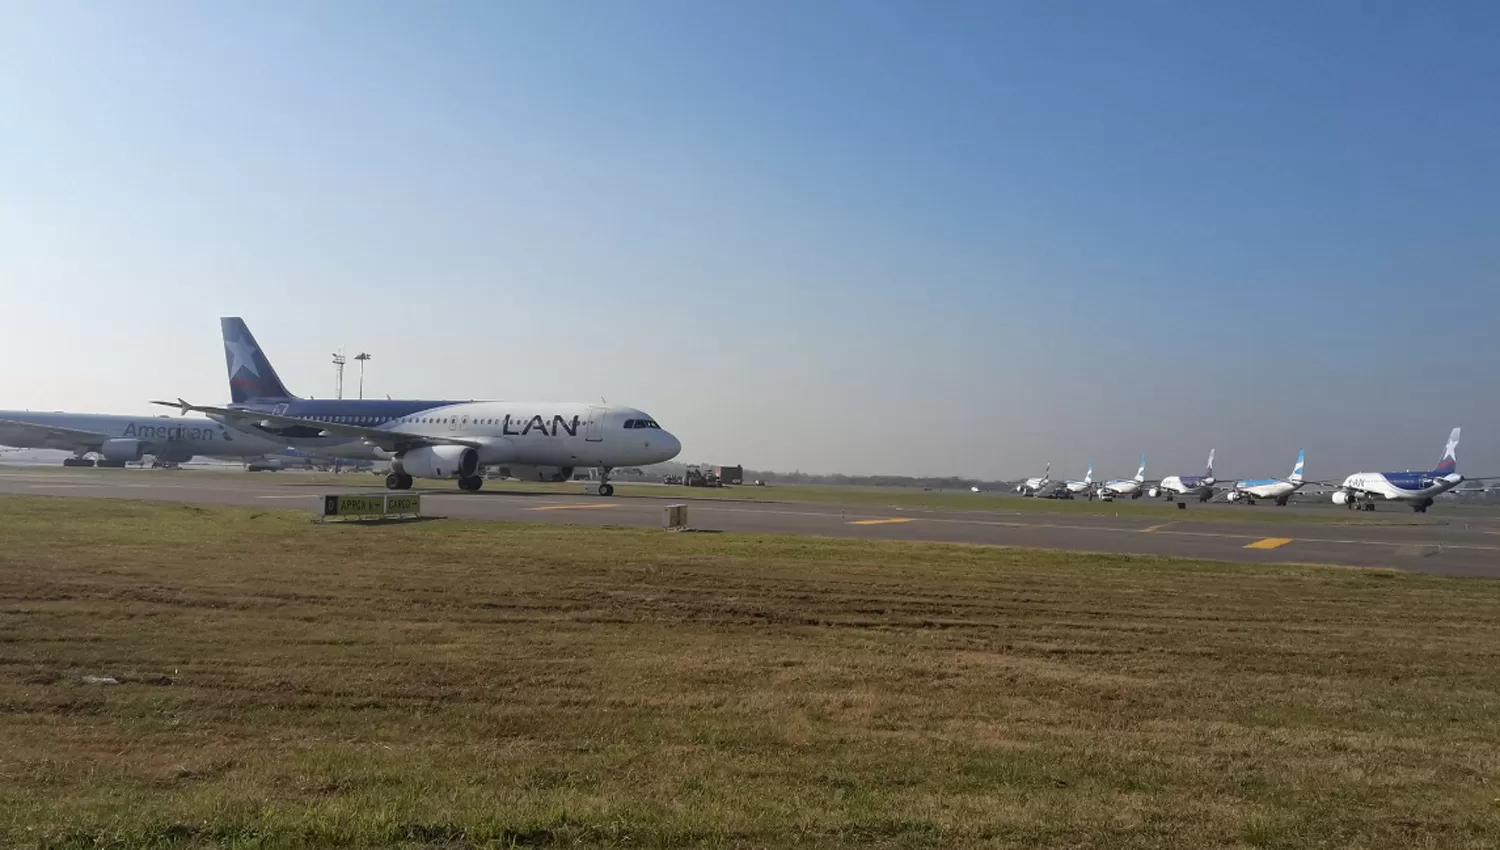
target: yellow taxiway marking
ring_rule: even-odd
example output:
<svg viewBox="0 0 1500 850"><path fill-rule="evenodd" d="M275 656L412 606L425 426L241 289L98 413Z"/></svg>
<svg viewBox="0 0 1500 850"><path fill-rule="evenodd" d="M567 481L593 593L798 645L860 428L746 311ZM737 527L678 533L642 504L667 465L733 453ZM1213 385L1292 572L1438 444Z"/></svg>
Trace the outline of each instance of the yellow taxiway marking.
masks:
<svg viewBox="0 0 1500 850"><path fill-rule="evenodd" d="M1275 549L1293 542L1292 538L1273 538L1265 538L1248 544L1243 548L1252 549L1261 549L1266 550Z"/></svg>
<svg viewBox="0 0 1500 850"><path fill-rule="evenodd" d="M885 518L883 519L872 519L852 521L848 524L855 525L866 525L895 524L912 522L913 518Z"/></svg>
<svg viewBox="0 0 1500 850"><path fill-rule="evenodd" d="M614 503L599 503L575 504L542 506L526 509L533 511L570 510L583 509L597 509L612 508L616 506Z"/></svg>
<svg viewBox="0 0 1500 850"><path fill-rule="evenodd" d="M1147 527L1141 530L1146 533L1154 532L1172 525L1174 523L1168 522L1169 523L1164 523Z"/></svg>

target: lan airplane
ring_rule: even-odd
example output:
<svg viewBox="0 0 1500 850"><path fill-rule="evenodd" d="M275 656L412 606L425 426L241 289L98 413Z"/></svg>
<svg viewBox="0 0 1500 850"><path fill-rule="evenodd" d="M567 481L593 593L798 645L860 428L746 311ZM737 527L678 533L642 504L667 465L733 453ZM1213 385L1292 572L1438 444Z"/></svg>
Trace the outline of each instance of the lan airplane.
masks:
<svg viewBox="0 0 1500 850"><path fill-rule="evenodd" d="M289 393L241 318L221 318L232 402L227 408L195 405L185 401L155 403L240 423L296 448L345 457L390 459L392 470L384 483L392 490L410 489L414 478L456 479L461 490L476 491L482 486L481 467L507 464L518 477L569 481L576 467L599 468L598 494L613 495L608 473L618 466L643 466L670 460L680 452L680 442L643 411L628 407L583 403L420 400L305 400Z"/></svg>
<svg viewBox="0 0 1500 850"><path fill-rule="evenodd" d="M1214 450L1211 449L1208 457L1205 474L1201 476L1167 476L1155 487L1151 488L1149 494L1153 499L1164 494L1169 501L1175 501L1177 496L1197 496L1200 502L1207 502L1213 497L1216 480L1213 473L1214 457Z"/></svg>
<svg viewBox="0 0 1500 850"><path fill-rule="evenodd" d="M240 460L283 451L285 443L243 432L209 419L175 421L162 417L54 412L0 411L0 443L18 448L63 450L75 453L61 462L67 467L91 467L97 465L91 455L98 455L97 466L118 468L150 456L163 464L182 463L199 456Z"/></svg>
<svg viewBox="0 0 1500 850"><path fill-rule="evenodd" d="M1348 476L1332 495L1332 502L1373 512L1377 500L1401 501L1410 504L1415 512L1424 513L1433 503L1435 497L1456 487L1466 479L1456 471L1456 448L1459 442L1461 429L1456 427L1451 432L1440 463L1431 472L1361 472Z"/></svg>
<svg viewBox="0 0 1500 850"><path fill-rule="evenodd" d="M1128 479L1114 479L1101 484L1097 491L1100 498L1111 499L1116 497L1127 496L1131 498L1139 498L1142 494L1141 488L1145 480L1146 456L1142 454L1140 466L1134 478Z"/></svg>
<svg viewBox="0 0 1500 850"><path fill-rule="evenodd" d="M1043 476L1039 477L1028 478L1015 487L1016 492L1024 496L1034 496L1040 491L1047 487L1050 482L1050 461L1046 465Z"/></svg>
<svg viewBox="0 0 1500 850"><path fill-rule="evenodd" d="M1256 499L1273 499L1278 506L1285 506L1292 495L1304 485L1305 450L1300 450L1290 477L1285 478L1255 479L1238 481L1226 495L1228 501L1253 505Z"/></svg>

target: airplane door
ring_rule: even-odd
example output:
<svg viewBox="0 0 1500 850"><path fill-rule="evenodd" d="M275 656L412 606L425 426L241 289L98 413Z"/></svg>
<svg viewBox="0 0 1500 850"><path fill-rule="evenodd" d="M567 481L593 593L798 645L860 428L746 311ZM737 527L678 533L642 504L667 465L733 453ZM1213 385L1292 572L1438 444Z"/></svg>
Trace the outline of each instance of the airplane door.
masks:
<svg viewBox="0 0 1500 850"><path fill-rule="evenodd" d="M466 415L461 417L450 417L450 431L458 431L466 429L470 418Z"/></svg>
<svg viewBox="0 0 1500 850"><path fill-rule="evenodd" d="M586 441L596 442L602 441L605 409L600 407L591 407L588 412L588 419L585 430Z"/></svg>

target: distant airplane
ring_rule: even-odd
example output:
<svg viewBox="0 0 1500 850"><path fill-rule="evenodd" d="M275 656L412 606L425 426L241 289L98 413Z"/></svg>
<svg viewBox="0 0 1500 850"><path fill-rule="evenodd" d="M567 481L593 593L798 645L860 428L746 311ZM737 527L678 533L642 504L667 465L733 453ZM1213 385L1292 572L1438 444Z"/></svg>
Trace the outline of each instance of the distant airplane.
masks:
<svg viewBox="0 0 1500 850"><path fill-rule="evenodd" d="M648 415L635 408L590 403L345 399L323 400L302 399L289 393L243 321L235 316L220 319L232 400L228 407L196 405L183 400L154 403L232 421L303 450L358 459L390 459L393 468L385 483L390 490L410 489L415 478L456 478L461 490L474 491L482 487L481 467L506 464L513 471L539 466L549 475L571 480L574 467L595 467L601 471L597 491L602 497L614 494L608 475L615 467L648 465L669 460L679 454L682 444ZM517 477L533 478L528 469Z"/></svg>
<svg viewBox="0 0 1500 850"><path fill-rule="evenodd" d="M1141 487L1145 481L1146 457L1143 453L1141 459L1140 466L1134 478L1128 479L1113 479L1102 484L1098 489L1098 495L1103 498L1111 498L1121 496L1127 496L1131 498L1139 498L1142 494Z"/></svg>
<svg viewBox="0 0 1500 850"><path fill-rule="evenodd" d="M182 463L198 456L239 460L282 451L284 443L236 429L211 419L173 420L167 417L153 417L56 412L13 411L0 411L0 444L24 449L53 449L74 452L73 456L63 460L62 465L69 467L93 467L97 462L89 455L98 455L97 466L118 468L150 456L163 463Z"/></svg>
<svg viewBox="0 0 1500 850"><path fill-rule="evenodd" d="M1213 474L1214 450L1211 449L1208 457L1205 474L1201 476L1167 476L1157 486L1152 488L1149 494L1153 498L1164 494L1169 501L1175 501L1176 496L1196 496L1200 502L1208 502L1215 494L1214 485L1216 481Z"/></svg>
<svg viewBox="0 0 1500 850"><path fill-rule="evenodd" d="M1354 509L1373 511L1377 500L1398 501L1410 504L1414 512L1423 513L1433 504L1435 497L1455 488L1466 479L1456 471L1456 448L1460 440L1461 428L1454 427L1451 432L1440 463L1431 472L1361 472L1348 476L1332 495L1332 502Z"/></svg>
<svg viewBox="0 0 1500 850"><path fill-rule="evenodd" d="M1079 494L1087 492L1093 485L1092 475L1094 462L1090 461L1085 476L1081 481L1075 480L1067 480L1063 482L1064 489L1073 494Z"/></svg>
<svg viewBox="0 0 1500 850"><path fill-rule="evenodd" d="M1252 506L1256 499L1273 499L1278 506L1285 506L1293 493L1299 490L1304 484L1305 450L1299 450L1293 471L1287 478L1254 479L1238 481L1226 494L1226 500L1233 502L1243 502Z"/></svg>
<svg viewBox="0 0 1500 850"><path fill-rule="evenodd" d="M1048 486L1050 482L1050 462L1047 462L1043 476L1026 479L1015 487L1016 492L1024 496L1033 496Z"/></svg>

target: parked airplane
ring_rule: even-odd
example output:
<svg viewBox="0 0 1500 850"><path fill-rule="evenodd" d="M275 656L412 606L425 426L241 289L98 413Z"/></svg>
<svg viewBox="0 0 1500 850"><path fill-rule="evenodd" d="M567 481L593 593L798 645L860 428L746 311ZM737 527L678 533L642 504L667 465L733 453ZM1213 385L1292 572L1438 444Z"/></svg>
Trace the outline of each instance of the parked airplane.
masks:
<svg viewBox="0 0 1500 850"><path fill-rule="evenodd" d="M195 405L185 401L155 403L237 422L301 449L354 458L390 458L392 467L385 486L396 491L411 488L414 478L456 478L461 489L472 492L482 487L481 466L507 464L512 470L541 467L563 480L571 478L574 467L597 467L600 471L598 494L613 495L608 473L617 466L641 466L670 460L680 452L680 442L643 411L628 407L586 403L361 399L317 400L300 398L288 392L241 318L221 318L232 403L227 407Z"/></svg>
<svg viewBox="0 0 1500 850"><path fill-rule="evenodd" d="M1459 443L1461 428L1453 428L1440 463L1431 472L1386 472L1382 473L1362 472L1348 476L1332 496L1333 503L1373 512L1377 500L1403 501L1410 504L1415 512L1424 513L1433 503L1435 497L1456 487L1466 479L1456 471L1456 447Z"/></svg>
<svg viewBox="0 0 1500 850"><path fill-rule="evenodd" d="M1015 487L1016 492L1024 496L1034 496L1040 491L1047 487L1050 482L1050 462L1047 462L1043 476L1039 477L1028 478Z"/></svg>
<svg viewBox="0 0 1500 850"><path fill-rule="evenodd" d="M1212 448L1208 457L1205 475L1201 476L1167 476L1157 486L1150 488L1149 495L1153 498L1163 495L1170 501L1175 501L1176 496L1197 496L1200 502L1208 502L1215 494L1214 485L1216 481L1213 473L1214 451Z"/></svg>
<svg viewBox="0 0 1500 850"><path fill-rule="evenodd" d="M1273 499L1278 506L1285 506L1292 495L1304 485L1305 450L1300 450L1291 475L1286 478L1256 479L1238 481L1226 495L1227 500L1233 502L1241 501L1252 506L1256 499Z"/></svg>
<svg viewBox="0 0 1500 850"><path fill-rule="evenodd" d="M190 421L175 421L165 417L154 417L56 412L0 411L0 443L18 448L63 450L74 452L73 456L62 460L66 467L93 467L97 462L89 455L98 455L97 466L118 468L150 456L163 463L182 463L199 456L238 460L281 451L286 446L283 442L241 431L214 420L194 418Z"/></svg>
<svg viewBox="0 0 1500 850"><path fill-rule="evenodd" d="M1089 490L1093 484L1092 478L1093 464L1090 460L1084 479L1080 481L1074 480L1068 480L1064 481L1063 486L1069 493L1076 494L1080 494Z"/></svg>
<svg viewBox="0 0 1500 850"><path fill-rule="evenodd" d="M1128 496L1132 498L1140 498L1142 493L1141 487L1145 480L1146 456L1142 454L1140 468L1133 479L1114 479L1106 482L1099 487L1097 492L1100 497L1107 499L1122 496Z"/></svg>

